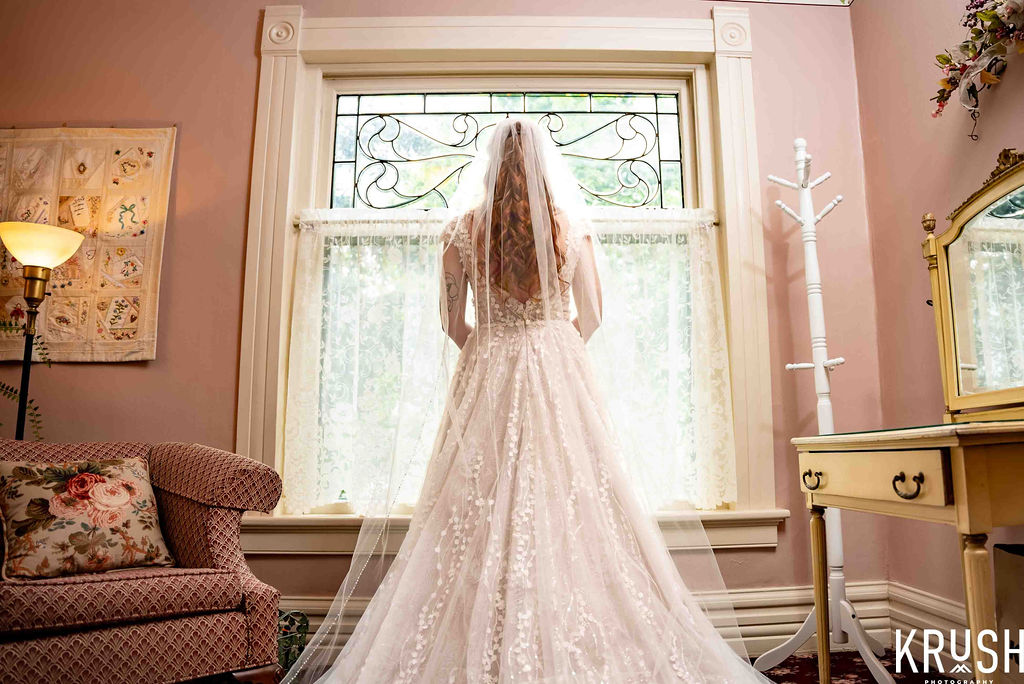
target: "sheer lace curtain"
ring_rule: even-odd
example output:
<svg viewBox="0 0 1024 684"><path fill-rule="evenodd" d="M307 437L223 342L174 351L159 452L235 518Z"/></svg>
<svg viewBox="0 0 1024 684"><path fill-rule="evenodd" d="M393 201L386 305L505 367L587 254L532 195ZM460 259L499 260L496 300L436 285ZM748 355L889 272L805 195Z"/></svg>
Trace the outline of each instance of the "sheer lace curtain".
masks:
<svg viewBox="0 0 1024 684"><path fill-rule="evenodd" d="M381 487L399 487L397 501L414 506L439 421L447 378L437 375L443 348L438 309L437 237L441 232L445 211L309 210L301 213L296 261L286 403L283 510L289 514L307 513L328 503L343 502L339 510L359 514ZM604 297L603 324L590 345L596 371L603 381L631 473L648 504L655 508L715 508L736 500L735 463L730 384L716 229L709 213L691 210L602 209L591 214L600 240L599 261ZM391 473L394 452L415 455L407 473Z"/></svg>
<svg viewBox="0 0 1024 684"><path fill-rule="evenodd" d="M697 508L710 510L736 501L735 453L728 352L716 229L711 213L681 209L608 209L593 213L594 227L601 239L601 273L604 308L603 324L591 344L598 374L604 380L611 414L625 447L628 468L650 506L655 509Z"/></svg>
<svg viewBox="0 0 1024 684"><path fill-rule="evenodd" d="M971 327L974 337L961 347L961 353L970 366L960 371L969 375L967 386L979 391L1024 385L1024 220L1000 219L976 222L967 234L967 274L969 281ZM974 352L965 354L964 346Z"/></svg>

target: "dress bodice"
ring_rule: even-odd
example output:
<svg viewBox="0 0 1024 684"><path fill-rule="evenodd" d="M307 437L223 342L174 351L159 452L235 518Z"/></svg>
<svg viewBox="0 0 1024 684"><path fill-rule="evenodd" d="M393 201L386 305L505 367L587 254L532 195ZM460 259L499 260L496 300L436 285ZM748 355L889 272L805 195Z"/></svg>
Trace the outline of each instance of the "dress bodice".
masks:
<svg viewBox="0 0 1024 684"><path fill-rule="evenodd" d="M523 302L493 284L487 284L474 266L474 248L469 228L469 222L460 219L445 236L447 241L456 246L462 264L467 274L474 297L477 325L512 325L549 320L571 320L570 289L566 286L549 293L547 304L538 296ZM578 258L581 237L571 235L566 244L565 260L559 272L560 281L566 284L572 282Z"/></svg>

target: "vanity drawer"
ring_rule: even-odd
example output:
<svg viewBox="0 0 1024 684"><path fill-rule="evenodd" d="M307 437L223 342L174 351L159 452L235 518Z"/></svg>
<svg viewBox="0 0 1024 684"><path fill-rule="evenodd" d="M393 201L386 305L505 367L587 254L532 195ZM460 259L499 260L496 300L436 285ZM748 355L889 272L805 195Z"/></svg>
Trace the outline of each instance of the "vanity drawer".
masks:
<svg viewBox="0 0 1024 684"><path fill-rule="evenodd" d="M805 493L840 496L881 501L904 502L922 505L944 506L952 503L952 486L946 453L939 449L922 450L869 451L863 452L802 452L799 457L801 488Z"/></svg>

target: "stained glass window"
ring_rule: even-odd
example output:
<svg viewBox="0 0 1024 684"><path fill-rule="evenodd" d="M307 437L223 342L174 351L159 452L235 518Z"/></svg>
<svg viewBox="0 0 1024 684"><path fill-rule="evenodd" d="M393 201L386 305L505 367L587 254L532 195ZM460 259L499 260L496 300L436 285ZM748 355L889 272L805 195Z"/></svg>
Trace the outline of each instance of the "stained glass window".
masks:
<svg viewBox="0 0 1024 684"><path fill-rule="evenodd" d="M479 92L475 93L427 93L337 96L331 207L395 208L400 207L432 208L447 207L462 174L499 120L512 115L533 119L541 126L567 160L589 204L631 207L685 207L682 183L682 148L677 97L672 94L652 93Z"/></svg>

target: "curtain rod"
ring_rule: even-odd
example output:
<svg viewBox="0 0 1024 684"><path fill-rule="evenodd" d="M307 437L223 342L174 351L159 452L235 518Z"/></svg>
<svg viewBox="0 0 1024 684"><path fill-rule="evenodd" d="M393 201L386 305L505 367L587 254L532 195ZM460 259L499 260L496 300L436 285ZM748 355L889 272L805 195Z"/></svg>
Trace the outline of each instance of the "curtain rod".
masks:
<svg viewBox="0 0 1024 684"><path fill-rule="evenodd" d="M419 222L423 220L422 215L394 214L384 213L391 210L381 210L379 218L371 211L353 220L368 222L386 221L392 223L408 223ZM294 228L300 228L303 223L329 223L338 221L338 219L302 219L298 213L293 218L292 224ZM602 223L607 221L627 219L639 220L642 216L630 217L628 215L603 217L599 215L590 219L596 222ZM717 217L710 223L716 227L721 227L721 222ZM423 213L436 210L405 210L399 209L398 212L404 212L415 211ZM682 208L683 210L697 212L702 210L697 209L689 210ZM313 210L314 211L334 211L333 209ZM663 220L669 220L670 217L665 216Z"/></svg>

